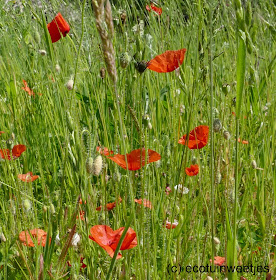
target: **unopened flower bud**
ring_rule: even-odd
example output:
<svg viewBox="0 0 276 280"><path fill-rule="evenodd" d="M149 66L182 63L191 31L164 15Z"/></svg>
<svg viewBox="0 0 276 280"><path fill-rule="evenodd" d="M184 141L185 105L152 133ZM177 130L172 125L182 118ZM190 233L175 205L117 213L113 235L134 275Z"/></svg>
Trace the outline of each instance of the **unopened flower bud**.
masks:
<svg viewBox="0 0 276 280"><path fill-rule="evenodd" d="M126 68L131 60L131 58L127 52L121 54L119 59L120 61L120 65L122 68Z"/></svg>
<svg viewBox="0 0 276 280"><path fill-rule="evenodd" d="M46 50L39 50L39 52L41 56L45 56L47 54Z"/></svg>
<svg viewBox="0 0 276 280"><path fill-rule="evenodd" d="M102 160L102 156L100 155L98 155L95 159L93 165L93 173L95 176L99 176L101 172L103 164Z"/></svg>
<svg viewBox="0 0 276 280"><path fill-rule="evenodd" d="M86 160L86 170L88 174L92 174L93 170L93 159L94 158L90 157Z"/></svg>
<svg viewBox="0 0 276 280"><path fill-rule="evenodd" d="M45 204L43 207L43 212L46 213L47 211L47 206Z"/></svg>
<svg viewBox="0 0 276 280"><path fill-rule="evenodd" d="M197 158L194 156L193 155L191 161L194 166L197 162Z"/></svg>
<svg viewBox="0 0 276 280"><path fill-rule="evenodd" d="M216 237L214 237L214 243L218 245L219 243L220 245L220 240Z"/></svg>
<svg viewBox="0 0 276 280"><path fill-rule="evenodd" d="M1 231L0 236L0 241L2 242L6 242L6 240L5 236Z"/></svg>
<svg viewBox="0 0 276 280"><path fill-rule="evenodd" d="M214 132L219 132L222 128L222 124L220 120L219 119L215 119L213 123L213 128Z"/></svg>
<svg viewBox="0 0 276 280"><path fill-rule="evenodd" d="M224 131L223 133L223 137L227 140L229 140L231 137L230 133L228 131Z"/></svg>
<svg viewBox="0 0 276 280"><path fill-rule="evenodd" d="M106 71L104 67L100 69L100 76L103 80L105 77L105 73Z"/></svg>
<svg viewBox="0 0 276 280"><path fill-rule="evenodd" d="M55 66L55 70L58 74L61 70L61 67L57 64Z"/></svg>
<svg viewBox="0 0 276 280"><path fill-rule="evenodd" d="M207 276L206 280L213 280L213 278L209 276Z"/></svg>
<svg viewBox="0 0 276 280"><path fill-rule="evenodd" d="M74 81L71 79L67 82L66 86L68 90L72 90L74 85Z"/></svg>
<svg viewBox="0 0 276 280"><path fill-rule="evenodd" d="M51 202L50 207L50 212L53 214L55 214L55 208L53 204Z"/></svg>
<svg viewBox="0 0 276 280"><path fill-rule="evenodd" d="M25 211L28 212L29 212L32 207L32 204L30 200L29 199L25 199L23 202L23 206Z"/></svg>
<svg viewBox="0 0 276 280"><path fill-rule="evenodd" d="M252 160L251 165L253 169L256 169L257 168L257 164L255 160Z"/></svg>
<svg viewBox="0 0 276 280"><path fill-rule="evenodd" d="M148 128L151 130L152 129L152 125L150 121L148 124Z"/></svg>

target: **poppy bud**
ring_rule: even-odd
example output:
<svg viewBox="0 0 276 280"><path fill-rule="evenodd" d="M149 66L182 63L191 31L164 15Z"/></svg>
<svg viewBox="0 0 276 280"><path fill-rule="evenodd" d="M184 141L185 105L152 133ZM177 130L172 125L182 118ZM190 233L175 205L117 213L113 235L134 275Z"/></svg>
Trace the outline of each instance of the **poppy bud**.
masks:
<svg viewBox="0 0 276 280"><path fill-rule="evenodd" d="M45 212L46 214L47 210L47 206L44 205L43 208L43 212Z"/></svg>
<svg viewBox="0 0 276 280"><path fill-rule="evenodd" d="M93 170L93 159L94 158L90 157L86 160L86 170L88 174L92 174Z"/></svg>
<svg viewBox="0 0 276 280"><path fill-rule="evenodd" d="M61 70L61 67L57 64L55 66L55 70L58 74Z"/></svg>
<svg viewBox="0 0 276 280"><path fill-rule="evenodd" d="M120 17L122 25L124 25L127 19L127 14L125 10L123 10L120 15Z"/></svg>
<svg viewBox="0 0 276 280"><path fill-rule="evenodd" d="M216 237L214 237L214 242L216 245L220 244L220 240Z"/></svg>
<svg viewBox="0 0 276 280"><path fill-rule="evenodd" d="M152 128L152 125L149 121L148 126L148 127L151 131Z"/></svg>
<svg viewBox="0 0 276 280"><path fill-rule="evenodd" d="M229 84L225 84L222 86L222 90L226 96L229 92L230 93L231 88Z"/></svg>
<svg viewBox="0 0 276 280"><path fill-rule="evenodd" d="M148 114L144 114L146 115L143 115L142 119L142 123L146 126L148 126L149 121L150 123L150 118Z"/></svg>
<svg viewBox="0 0 276 280"><path fill-rule="evenodd" d="M209 276L207 276L206 280L213 280L213 278Z"/></svg>
<svg viewBox="0 0 276 280"><path fill-rule="evenodd" d="M32 207L32 204L30 200L29 199L25 199L23 202L23 206L25 211L28 212L29 212Z"/></svg>
<svg viewBox="0 0 276 280"><path fill-rule="evenodd" d="M50 207L50 212L53 214L55 214L55 208L53 204L51 202Z"/></svg>
<svg viewBox="0 0 276 280"><path fill-rule="evenodd" d="M95 176L99 176L101 172L103 164L102 160L102 156L100 155L98 155L95 159L93 165L93 173Z"/></svg>
<svg viewBox="0 0 276 280"><path fill-rule="evenodd" d="M257 164L255 160L252 160L251 165L253 169L256 169L257 168Z"/></svg>
<svg viewBox="0 0 276 280"><path fill-rule="evenodd" d="M38 45L39 43L40 45L41 39L39 32L36 30L34 34L34 39Z"/></svg>
<svg viewBox="0 0 276 280"><path fill-rule="evenodd" d="M120 65L122 68L126 68L131 60L131 58L127 52L123 53L120 55Z"/></svg>
<svg viewBox="0 0 276 280"><path fill-rule="evenodd" d="M113 174L113 178L115 182L120 182L121 178L121 173L119 173L118 171Z"/></svg>
<svg viewBox="0 0 276 280"><path fill-rule="evenodd" d="M71 79L67 82L66 86L68 90L72 90L74 85L74 81Z"/></svg>
<svg viewBox="0 0 276 280"><path fill-rule="evenodd" d="M197 159L194 155L191 160L191 161L193 165L197 163Z"/></svg>
<svg viewBox="0 0 276 280"><path fill-rule="evenodd" d="M2 233L0 233L0 241L2 242L6 242L6 239L4 234Z"/></svg>
<svg viewBox="0 0 276 280"><path fill-rule="evenodd" d="M223 137L227 140L229 140L231 137L230 133L228 131L224 131L223 133Z"/></svg>
<svg viewBox="0 0 276 280"><path fill-rule="evenodd" d="M104 67L103 66L100 70L100 76L103 80L105 77L105 73L106 71Z"/></svg>
<svg viewBox="0 0 276 280"><path fill-rule="evenodd" d="M143 60L144 61L139 62L135 62L135 66L136 70L140 73L142 73L147 69L148 65L148 64L147 62Z"/></svg>
<svg viewBox="0 0 276 280"><path fill-rule="evenodd" d="M74 129L74 124L73 120L69 111L67 111L67 115L65 116L67 116L66 121L67 119L67 125L71 133Z"/></svg>
<svg viewBox="0 0 276 280"><path fill-rule="evenodd" d="M47 54L46 50L39 50L39 52L41 56L45 56Z"/></svg>
<svg viewBox="0 0 276 280"><path fill-rule="evenodd" d="M220 184L222 177L221 173L219 171L218 173L217 171L215 180L216 184Z"/></svg>

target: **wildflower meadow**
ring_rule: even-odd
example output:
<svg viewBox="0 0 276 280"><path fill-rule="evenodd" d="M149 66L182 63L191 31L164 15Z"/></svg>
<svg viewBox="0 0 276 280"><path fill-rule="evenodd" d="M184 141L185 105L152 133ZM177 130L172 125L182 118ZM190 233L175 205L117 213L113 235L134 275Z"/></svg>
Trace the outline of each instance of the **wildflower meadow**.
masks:
<svg viewBox="0 0 276 280"><path fill-rule="evenodd" d="M237 280L276 279L276 179L275 165L276 97L275 71L276 49L276 2L272 0L177 0L173 1L125 0L0 0L0 279L11 280L76 279L126 279Z"/></svg>

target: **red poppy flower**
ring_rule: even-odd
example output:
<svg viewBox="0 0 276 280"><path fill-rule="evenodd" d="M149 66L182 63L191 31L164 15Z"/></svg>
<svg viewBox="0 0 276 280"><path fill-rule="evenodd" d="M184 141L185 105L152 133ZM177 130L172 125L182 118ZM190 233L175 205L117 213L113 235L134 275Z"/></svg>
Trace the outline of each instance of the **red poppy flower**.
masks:
<svg viewBox="0 0 276 280"><path fill-rule="evenodd" d="M4 131L0 131L0 136L4 133L6 133Z"/></svg>
<svg viewBox="0 0 276 280"><path fill-rule="evenodd" d="M149 6L150 5L146 5L146 8L150 13L151 11L152 10L158 14L159 15L163 14L162 13L162 8L156 7L153 3Z"/></svg>
<svg viewBox="0 0 276 280"><path fill-rule="evenodd" d="M198 174L199 172L199 167L196 163L195 165L191 165L190 167L185 168L185 171L188 176L194 176Z"/></svg>
<svg viewBox="0 0 276 280"><path fill-rule="evenodd" d="M98 146L97 148L96 148L99 153L105 155L105 156L109 156L113 154L115 153L113 151L109 151L108 148L104 147L102 150L102 148Z"/></svg>
<svg viewBox="0 0 276 280"><path fill-rule="evenodd" d="M178 142L178 143L183 145L187 145L189 149L200 149L207 145L208 140L209 128L208 126L201 125L197 127L190 132L189 135L188 144L186 140L186 135L183 136Z"/></svg>
<svg viewBox="0 0 276 280"><path fill-rule="evenodd" d="M34 92L29 88L27 82L24 80L23 79L24 87L22 87L23 90L27 92L29 96L35 96Z"/></svg>
<svg viewBox="0 0 276 280"><path fill-rule="evenodd" d="M28 174L19 174L18 177L21 181L26 182L32 182L38 179L40 177L37 175L33 175L33 173L31 172L26 173Z"/></svg>
<svg viewBox="0 0 276 280"><path fill-rule="evenodd" d="M114 202L106 204L105 209L105 210L109 211L113 209L116 205L116 202ZM102 207L103 206L100 206L96 208L97 211L101 211ZM120 196L118 203L120 203L122 200Z"/></svg>
<svg viewBox="0 0 276 280"><path fill-rule="evenodd" d="M29 231L22 231L19 235L19 239L25 246L34 247L35 245L32 239L37 239L38 246L39 245L40 245L44 247L46 246L47 234L44 230L40 229L33 229ZM30 235L31 233L32 237ZM49 239L50 241L52 240L50 239Z"/></svg>
<svg viewBox="0 0 276 280"><path fill-rule="evenodd" d="M34 94L33 90L31 90L28 86L27 82L24 80L22 80L24 85L24 87L22 87L23 90L27 92L29 96L35 96L35 92ZM41 96L43 94L39 93L37 94Z"/></svg>
<svg viewBox="0 0 276 280"><path fill-rule="evenodd" d="M242 140L242 142L241 139L239 137L238 140L239 144L241 142L243 143L241 144L247 144L250 143L246 140Z"/></svg>
<svg viewBox="0 0 276 280"><path fill-rule="evenodd" d="M226 261L225 257L215 256L214 259L214 264L220 266L221 266L225 265ZM210 259L211 264L212 263L212 259Z"/></svg>
<svg viewBox="0 0 276 280"><path fill-rule="evenodd" d="M113 231L109 226L103 225L94 225L90 230L91 235L89 235L89 238L94 241L104 249L110 256L111 257L113 257L119 241L123 232L125 228L123 227L122 227L117 230ZM135 231L131 228L129 228L124 239L122 244L120 250L125 250L130 249L136 246L137 246L137 240ZM117 259L121 258L122 257L121 253L119 253L116 258Z"/></svg>
<svg viewBox="0 0 276 280"><path fill-rule="evenodd" d="M81 219L83 222L85 219L85 211L81 210L80 209L79 215L77 215L76 219Z"/></svg>
<svg viewBox="0 0 276 280"><path fill-rule="evenodd" d="M144 207L148 207L148 208L152 209L152 205L150 201L145 199L144 198L143 202L142 199L134 199L135 202L141 205L142 205L142 201L143 203Z"/></svg>
<svg viewBox="0 0 276 280"><path fill-rule="evenodd" d="M131 153L126 155L127 156L128 168L130 170L139 170L141 167L141 160L142 162L142 166L146 165L145 164L145 148L143 148L142 151L142 161L141 158L141 149L137 149L132 151ZM113 156L109 156L107 157L116 163L120 166L125 169L127 169L125 158L125 155L118 154ZM148 159L147 163L149 163L157 161L161 159L161 155L156 152L152 150L148 149L148 154L147 152Z"/></svg>
<svg viewBox="0 0 276 280"><path fill-rule="evenodd" d="M83 202L81 198L79 200L79 204L83 204ZM84 204L86 204L86 201L84 201Z"/></svg>
<svg viewBox="0 0 276 280"><path fill-rule="evenodd" d="M70 27L69 25L62 16L61 13L58 13L54 19L53 20L53 21L48 24L47 27L51 37L51 39L53 43L59 41L57 40L61 39L61 34L62 34L64 38L68 32L69 34L70 29Z"/></svg>
<svg viewBox="0 0 276 280"><path fill-rule="evenodd" d="M147 68L153 71L160 73L164 73L171 72L177 69L183 63L186 50L187 49L180 49L182 50L172 51L169 50L164 53L157 56L151 60L147 63Z"/></svg>
<svg viewBox="0 0 276 280"><path fill-rule="evenodd" d="M178 226L178 221L176 220L175 219L173 223L172 223L168 221L166 221L165 227L168 229L172 229L176 228L177 224Z"/></svg>
<svg viewBox="0 0 276 280"><path fill-rule="evenodd" d="M2 159L6 159L11 160L11 158L12 158L15 159L19 157L20 157L21 154L26 150L26 146L21 144L17 145L15 145L12 150L12 157L11 156L10 154L10 150L8 149L0 149L0 155Z"/></svg>

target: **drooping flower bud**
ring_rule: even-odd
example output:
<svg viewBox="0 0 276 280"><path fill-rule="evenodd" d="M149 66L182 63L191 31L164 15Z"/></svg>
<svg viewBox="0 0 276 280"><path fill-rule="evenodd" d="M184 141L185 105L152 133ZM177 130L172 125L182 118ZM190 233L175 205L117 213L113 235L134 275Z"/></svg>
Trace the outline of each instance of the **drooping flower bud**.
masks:
<svg viewBox="0 0 276 280"><path fill-rule="evenodd" d="M88 159L87 157L86 164L86 170L88 174L92 174L93 172L93 159L94 158L90 157Z"/></svg>
<svg viewBox="0 0 276 280"><path fill-rule="evenodd" d="M124 54L123 52L120 56L120 65L122 68L126 68L131 60L131 59L130 55L126 52Z"/></svg>
<svg viewBox="0 0 276 280"><path fill-rule="evenodd" d="M231 137L230 133L228 131L224 131L223 133L223 137L227 140L229 140Z"/></svg>
<svg viewBox="0 0 276 280"><path fill-rule="evenodd" d="M47 54L46 50L39 50L39 52L41 56L45 56Z"/></svg>

